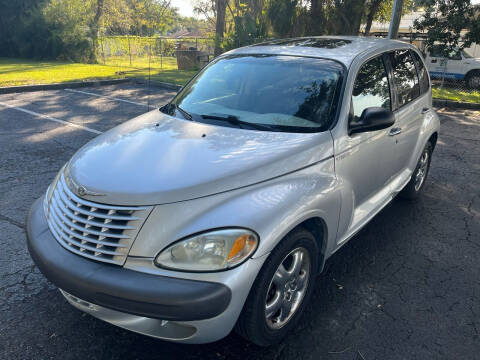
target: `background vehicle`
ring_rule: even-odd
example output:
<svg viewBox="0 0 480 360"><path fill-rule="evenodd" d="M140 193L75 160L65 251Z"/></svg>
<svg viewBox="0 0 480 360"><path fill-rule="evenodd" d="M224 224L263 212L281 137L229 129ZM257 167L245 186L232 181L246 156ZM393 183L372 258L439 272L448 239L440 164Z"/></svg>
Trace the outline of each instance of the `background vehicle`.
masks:
<svg viewBox="0 0 480 360"><path fill-rule="evenodd" d="M432 79L440 79L443 77L450 80L464 80L467 86L472 89L480 89L480 59L475 58L464 51L459 51L453 52L446 57L437 49L433 48L427 50L425 61Z"/></svg>
<svg viewBox="0 0 480 360"><path fill-rule="evenodd" d="M319 37L275 41L235 50L218 58L192 79L167 106L140 116L100 136L79 150L59 173L45 195L32 206L27 228L29 250L41 271L60 288L70 304L94 316L130 330L172 341L198 343L218 340L235 328L242 336L259 345L269 345L281 340L298 322L314 288L316 276L327 260L399 193L408 200L418 197L425 183L438 134L439 120L432 108L429 77L418 50L408 44L386 40L349 37Z"/></svg>

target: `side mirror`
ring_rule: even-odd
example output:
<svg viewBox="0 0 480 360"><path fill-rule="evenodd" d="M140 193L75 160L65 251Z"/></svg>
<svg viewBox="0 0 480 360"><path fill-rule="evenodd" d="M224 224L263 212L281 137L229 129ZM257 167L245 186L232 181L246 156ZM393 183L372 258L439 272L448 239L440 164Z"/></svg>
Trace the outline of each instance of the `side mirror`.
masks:
<svg viewBox="0 0 480 360"><path fill-rule="evenodd" d="M349 125L349 135L357 133L380 130L385 129L393 125L395 121L395 119L392 111L381 107L372 107L364 109L358 122L351 122Z"/></svg>

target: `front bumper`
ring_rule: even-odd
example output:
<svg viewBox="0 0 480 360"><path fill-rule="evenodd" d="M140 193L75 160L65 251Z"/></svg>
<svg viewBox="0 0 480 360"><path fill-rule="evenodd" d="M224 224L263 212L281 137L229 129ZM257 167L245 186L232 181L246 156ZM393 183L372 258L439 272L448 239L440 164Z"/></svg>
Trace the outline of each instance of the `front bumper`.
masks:
<svg viewBox="0 0 480 360"><path fill-rule="evenodd" d="M61 289L63 294L72 305L94 316L119 326L148 335L171 340L191 342L207 342L216 340L228 334L240 312L247 294L246 288L252 284L242 283L241 289L237 289L233 301L231 287L219 282L203 281L156 275L128 269L113 265L96 262L76 255L63 248L54 238L49 230L43 209L41 197L33 204L27 218L27 241L30 254L42 273L53 283ZM263 260L253 267L258 270L262 266Z"/></svg>

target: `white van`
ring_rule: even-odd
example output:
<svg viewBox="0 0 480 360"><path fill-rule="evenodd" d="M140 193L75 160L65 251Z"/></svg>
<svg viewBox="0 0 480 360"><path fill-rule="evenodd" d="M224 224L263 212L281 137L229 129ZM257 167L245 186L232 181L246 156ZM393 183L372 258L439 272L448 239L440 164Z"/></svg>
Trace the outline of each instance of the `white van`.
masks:
<svg viewBox="0 0 480 360"><path fill-rule="evenodd" d="M468 87L474 89L480 89L480 58L475 58L463 50L453 51L446 58L437 48L432 48L427 51L425 62L429 71L430 75L432 79L440 79L445 75L445 79L454 80L464 80Z"/></svg>

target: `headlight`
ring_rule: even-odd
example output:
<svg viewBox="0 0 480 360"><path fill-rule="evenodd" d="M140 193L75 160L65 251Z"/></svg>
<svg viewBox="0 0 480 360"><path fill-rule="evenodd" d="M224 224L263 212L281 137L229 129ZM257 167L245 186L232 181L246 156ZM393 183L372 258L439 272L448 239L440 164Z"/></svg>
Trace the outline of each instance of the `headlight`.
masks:
<svg viewBox="0 0 480 360"><path fill-rule="evenodd" d="M44 200L44 207L45 213L48 217L48 210L49 206L48 206L53 195L53 193L57 183L65 169L68 163L66 163L59 171L53 181L47 189L46 194Z"/></svg>
<svg viewBox="0 0 480 360"><path fill-rule="evenodd" d="M203 233L178 242L168 247L164 250L156 257L155 262L158 266L171 269L187 271L215 271L227 269L238 265L250 257L256 249L258 245L258 237L254 232L244 229L224 229Z"/></svg>

